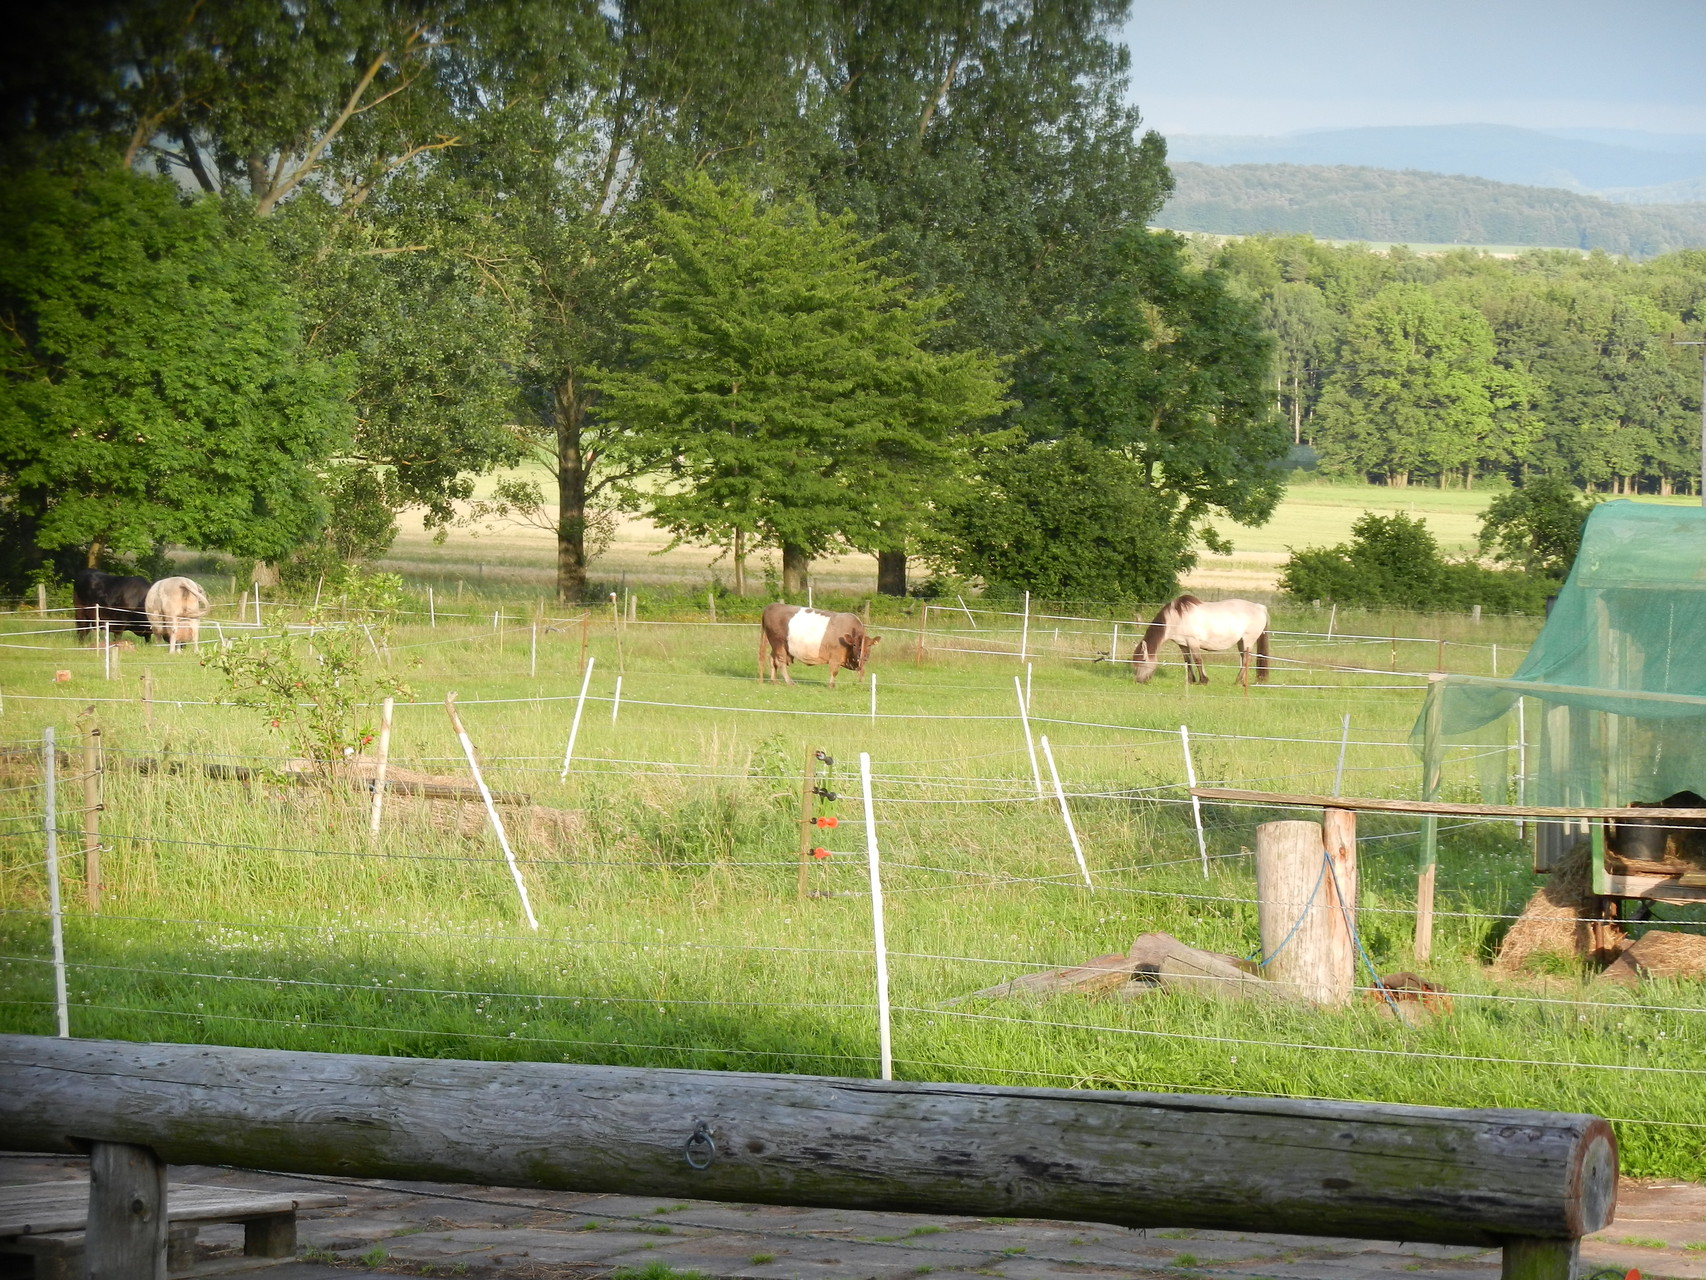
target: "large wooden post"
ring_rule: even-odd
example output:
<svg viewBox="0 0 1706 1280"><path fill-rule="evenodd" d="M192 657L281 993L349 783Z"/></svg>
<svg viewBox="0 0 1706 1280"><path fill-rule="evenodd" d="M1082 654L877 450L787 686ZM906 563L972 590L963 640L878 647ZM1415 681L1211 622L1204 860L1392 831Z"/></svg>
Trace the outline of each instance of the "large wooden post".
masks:
<svg viewBox="0 0 1706 1280"><path fill-rule="evenodd" d="M1325 1006L1344 1005L1350 998L1354 977L1355 950L1352 935L1353 921L1341 907L1355 901L1354 825L1347 849L1345 835L1347 813L1335 810L1334 829L1335 851L1329 852L1321 824L1285 819L1257 827L1255 856L1259 930L1267 978L1290 986L1307 999Z"/></svg>
<svg viewBox="0 0 1706 1280"><path fill-rule="evenodd" d="M165 1280L167 1231L167 1166L150 1147L126 1143L95 1141L90 1149L90 1195L86 1234L86 1275L89 1280Z"/></svg>

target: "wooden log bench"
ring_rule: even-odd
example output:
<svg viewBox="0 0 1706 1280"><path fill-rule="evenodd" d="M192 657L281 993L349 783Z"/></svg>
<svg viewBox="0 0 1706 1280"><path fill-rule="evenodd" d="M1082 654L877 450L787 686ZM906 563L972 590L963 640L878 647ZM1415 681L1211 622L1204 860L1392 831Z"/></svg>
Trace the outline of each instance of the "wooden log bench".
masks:
<svg viewBox="0 0 1706 1280"><path fill-rule="evenodd" d="M300 1210L343 1206L347 1198L333 1194L302 1194L171 1183L165 1187L166 1210L165 1271L170 1276L195 1275L195 1242L200 1227L209 1224L239 1223L244 1229L244 1256L257 1262L294 1258L296 1250L296 1214ZM91 1183L86 1179L0 1186L0 1254L24 1255L33 1260L34 1280L83 1280L87 1270L86 1246L91 1206ZM232 1270L227 1260L217 1269Z"/></svg>
<svg viewBox="0 0 1706 1280"><path fill-rule="evenodd" d="M90 1280L132 1280L147 1274L118 1260L164 1255L163 1220L149 1236L135 1213L164 1182L164 1160L321 1174L777 1204L1218 1229L1502 1247L1505 1280L1570 1280L1580 1238L1610 1223L1617 1195L1617 1142L1608 1122L1595 1116L1512 1109L1464 1109L1318 1100L1055 1089L518 1061L456 1061L0 1035L0 1149L52 1153L87 1149L105 1219L90 1212ZM96 1267L97 1235L112 1264Z"/></svg>

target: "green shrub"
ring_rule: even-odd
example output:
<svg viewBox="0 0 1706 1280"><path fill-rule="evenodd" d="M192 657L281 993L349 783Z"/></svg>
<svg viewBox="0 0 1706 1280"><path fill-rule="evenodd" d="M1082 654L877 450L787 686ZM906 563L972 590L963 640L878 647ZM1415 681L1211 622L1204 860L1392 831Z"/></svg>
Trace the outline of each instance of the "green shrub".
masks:
<svg viewBox="0 0 1706 1280"><path fill-rule="evenodd" d="M1471 561L1446 561L1425 521L1396 513L1386 516L1367 511L1354 523L1352 542L1331 547L1293 551L1280 576L1281 589L1295 598L1369 607L1391 607L1426 610L1468 610L1476 604L1493 613L1543 613L1546 597L1557 589L1557 580L1544 575L1490 570Z"/></svg>

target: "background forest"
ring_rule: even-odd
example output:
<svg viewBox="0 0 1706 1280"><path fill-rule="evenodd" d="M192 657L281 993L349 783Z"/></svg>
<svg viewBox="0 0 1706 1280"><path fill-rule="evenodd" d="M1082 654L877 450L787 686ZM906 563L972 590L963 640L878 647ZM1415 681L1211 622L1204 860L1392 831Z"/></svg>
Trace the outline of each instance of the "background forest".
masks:
<svg viewBox="0 0 1706 1280"><path fill-rule="evenodd" d="M1295 237L1247 237L1201 251L1258 305L1276 347L1275 391L1303 460L1326 473L1395 485L1471 486L1491 481L1521 484L1538 474L1561 478L1588 490L1616 494L1697 492L1700 471L1701 347L1678 344L1699 338L1706 315L1706 250L1682 251L1639 263L1599 254L1538 250L1507 258L1469 249L1424 257L1399 248L1383 252Z"/></svg>
<svg viewBox="0 0 1706 1280"><path fill-rule="evenodd" d="M1522 483L1541 474L1615 492L1684 490L1697 483L1698 352L1672 343L1700 334L1706 253L1686 251L1637 265L1609 257L1374 254L1291 237L1210 244L1150 228L1174 187L1163 141L1129 104L1123 0L853 2L440 0L110 2L28 17L0 62L0 590L63 580L83 564L157 572L172 545L270 564L307 585L385 553L406 510L440 531L473 519L543 524L555 538L557 596L582 598L591 562L624 512L726 555L739 591L753 550L778 554L784 593L802 594L812 558L850 549L876 556L879 591L905 593L909 557L956 581L1059 598L1157 599L1219 538L1213 521L1261 524L1296 464L1392 484Z"/></svg>

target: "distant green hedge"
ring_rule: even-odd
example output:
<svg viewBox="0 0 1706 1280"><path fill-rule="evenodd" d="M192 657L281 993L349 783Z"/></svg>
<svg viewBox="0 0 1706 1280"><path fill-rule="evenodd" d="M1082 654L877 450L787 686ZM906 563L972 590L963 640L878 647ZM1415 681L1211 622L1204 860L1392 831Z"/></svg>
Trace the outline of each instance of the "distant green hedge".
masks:
<svg viewBox="0 0 1706 1280"><path fill-rule="evenodd" d="M1477 604L1490 613L1543 614L1546 598L1557 590L1557 580L1540 574L1487 569L1475 563L1446 561L1425 521L1400 514L1386 516L1366 511L1353 526L1351 543L1293 552L1280 574L1280 588L1292 597L1350 605L1428 610L1468 610Z"/></svg>

